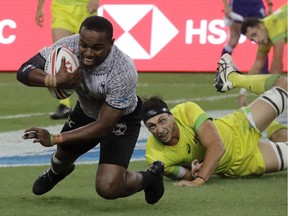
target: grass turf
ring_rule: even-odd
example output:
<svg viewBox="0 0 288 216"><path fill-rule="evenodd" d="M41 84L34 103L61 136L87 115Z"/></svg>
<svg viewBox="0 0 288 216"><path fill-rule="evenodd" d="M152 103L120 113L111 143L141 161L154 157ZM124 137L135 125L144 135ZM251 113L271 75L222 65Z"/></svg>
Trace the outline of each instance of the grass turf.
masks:
<svg viewBox="0 0 288 216"><path fill-rule="evenodd" d="M73 173L57 185L53 190L46 194L38 197L32 194L31 190L33 182L41 172L48 166L22 167L0 168L0 180L1 184L0 195L0 203L1 215L6 216L37 216L41 215L58 216L75 215L88 216L93 215L146 216L171 215L184 216L188 215L205 216L246 216L250 215L257 216L287 216L287 173L283 172L272 174L268 174L258 178L246 179L223 179L214 175L207 185L197 188L177 187L173 185L171 180L165 178L165 193L162 199L156 205L147 205L144 199L144 192L140 192L132 196L115 200L104 200L97 195L94 188L95 174L97 168L97 164L90 165L78 165ZM142 161L137 161L130 164L129 170L140 170L147 169L146 163Z"/></svg>
<svg viewBox="0 0 288 216"><path fill-rule="evenodd" d="M83 216L90 215L150 215L169 215L184 216L189 215L204 216L208 215L223 216L250 216L282 216L287 215L287 171L265 175L260 178L244 179L224 179L214 176L207 185L197 188L175 187L170 180L165 179L165 193L162 199L154 206L145 203L143 191L127 198L114 200L104 200L95 193L94 184L97 165L78 165L75 171L48 194L38 197L32 194L32 185L37 176L45 170L48 166L36 166L0 168L0 215L7 216L40 216L79 215ZM217 93L213 87L214 74L210 73L202 74L195 74L139 73L139 83L137 91L140 96L147 96L160 93L168 102L168 106L172 106L179 102L186 100L196 101L205 110L238 109L236 97L238 90L233 90L224 94ZM46 89L26 87L15 80L15 73L0 74L1 121L0 131L21 130L31 126L46 126L58 124L62 124L65 120L51 120L48 114L56 109L58 101L52 98ZM131 162L129 170L147 170L146 162ZM34 114L41 113L37 116L23 117L16 116L20 114ZM77 99L74 94L71 99L73 105ZM255 99L255 95L250 95L249 100Z"/></svg>
<svg viewBox="0 0 288 216"><path fill-rule="evenodd" d="M173 106L177 103L187 100L192 100L196 102L205 110L238 109L238 103L236 99L239 90L233 90L226 93L217 93L213 85L215 74L211 73L139 73L139 80L137 90L138 96L143 96L160 95L167 101L169 106ZM0 73L0 84L1 111L0 118L1 122L0 127L0 132L24 129L33 126L48 126L58 124L63 124L65 120L50 120L49 113L54 112L59 104L58 100L53 98L45 88L33 87L28 87L22 84L17 81L15 73ZM75 93L71 97L71 106L75 105L77 97ZM249 97L250 101L256 97L252 93ZM18 117L14 115L28 115L33 115L31 116Z"/></svg>

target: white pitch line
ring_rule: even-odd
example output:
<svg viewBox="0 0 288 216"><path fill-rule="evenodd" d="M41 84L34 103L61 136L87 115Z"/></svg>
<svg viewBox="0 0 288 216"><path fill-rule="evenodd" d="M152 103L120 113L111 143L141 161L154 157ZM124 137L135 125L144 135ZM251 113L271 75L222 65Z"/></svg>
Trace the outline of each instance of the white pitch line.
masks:
<svg viewBox="0 0 288 216"><path fill-rule="evenodd" d="M189 99L185 98L174 100L166 100L167 103L171 103L175 104L180 103L186 101L195 101L193 102L200 101L213 101L221 99L231 98L235 98L239 95L237 94L228 94L224 95L214 96L206 97L190 98Z"/></svg>
<svg viewBox="0 0 288 216"><path fill-rule="evenodd" d="M49 113L34 113L32 114L22 114L12 115L4 116L0 116L0 119L8 119L21 118L25 118L34 116L38 116L49 115Z"/></svg>
<svg viewBox="0 0 288 216"><path fill-rule="evenodd" d="M24 130L16 130L18 131L0 132L1 141L0 142L0 158L3 157L19 156L32 155L39 155L47 153L47 151L51 151L54 147L50 148L45 148L38 143L34 143L30 140L23 140L22 137ZM222 110L220 111L208 111L207 113L213 117L219 116L223 116L228 113L232 112L232 110ZM146 127L142 124L139 139L143 140L147 139L149 133ZM44 128L46 129L52 133L57 133L61 130L62 126L63 125L55 125L51 126L48 126ZM139 144L136 145L139 147ZM1 168L1 163L0 166Z"/></svg>
<svg viewBox="0 0 288 216"><path fill-rule="evenodd" d="M169 83L169 86L178 87L178 86L185 87L183 86L188 87L198 87L209 86L213 86L210 84L206 84L200 83L202 84L198 84L192 83L194 84L188 83ZM154 86L157 84L153 83L141 83L136 85L138 86L136 87L147 87ZM160 86L167 86L167 83L157 83L158 88Z"/></svg>
<svg viewBox="0 0 288 216"><path fill-rule="evenodd" d="M24 156L35 156L51 154L53 153L55 147L49 148L45 148L38 143L34 143L29 140L22 140L23 130L17 130L19 131L0 132L1 141L0 142L0 161L1 163L1 159L5 161L5 157ZM145 145L145 140L149 135L147 128L142 124L139 137L140 142L136 144L136 148L140 148L143 149ZM215 110L213 111L207 111L207 114L214 118L217 117L221 117L227 114L236 111L234 110ZM53 133L58 133L61 129L63 125L55 125L53 126L44 127L48 130ZM281 114L279 121L287 125L287 114ZM3 164L0 163L0 168L1 167L6 166L13 166L13 164L6 165L4 161ZM264 132L263 136L264 140L266 138L266 134Z"/></svg>
<svg viewBox="0 0 288 216"><path fill-rule="evenodd" d="M167 103L170 103L175 104L180 103L186 101L196 101L194 102L201 101L213 101L221 99L229 98L233 97L235 98L239 95L235 94L225 94L227 95L223 95L207 97L189 98L190 99L185 98L174 100L166 100ZM0 120L3 119L8 119L23 118L27 118L35 116L45 116L50 114L52 113L34 113L30 114L22 114L12 115L4 116L0 116Z"/></svg>

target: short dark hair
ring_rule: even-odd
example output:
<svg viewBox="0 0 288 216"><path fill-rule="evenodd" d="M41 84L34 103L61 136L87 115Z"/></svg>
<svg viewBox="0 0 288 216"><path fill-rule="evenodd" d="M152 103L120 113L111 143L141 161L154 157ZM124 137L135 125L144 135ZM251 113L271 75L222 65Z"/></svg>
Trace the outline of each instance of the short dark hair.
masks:
<svg viewBox="0 0 288 216"><path fill-rule="evenodd" d="M260 19L256 18L246 18L243 22L241 26L241 34L245 35L247 31L247 28L250 27L256 27L261 23L263 22Z"/></svg>
<svg viewBox="0 0 288 216"><path fill-rule="evenodd" d="M89 16L91 17L87 17L82 23L79 29L79 33L84 26L87 30L93 30L101 32L105 32L108 39L112 39L113 37L113 26L110 21L103 17L99 16Z"/></svg>
<svg viewBox="0 0 288 216"><path fill-rule="evenodd" d="M163 100L161 96L157 95L158 96L152 96L149 98L143 98L143 119L144 123L149 119L159 114L163 113L167 113L171 114L171 113L166 102Z"/></svg>

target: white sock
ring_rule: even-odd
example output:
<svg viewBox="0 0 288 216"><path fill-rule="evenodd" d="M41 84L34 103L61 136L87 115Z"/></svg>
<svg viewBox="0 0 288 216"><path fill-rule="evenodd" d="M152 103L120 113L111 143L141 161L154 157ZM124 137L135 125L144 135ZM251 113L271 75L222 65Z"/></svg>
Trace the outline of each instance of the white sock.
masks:
<svg viewBox="0 0 288 216"><path fill-rule="evenodd" d="M52 163L56 164L57 165L61 165L64 163L61 161L57 158L56 159L55 152L52 157ZM54 171L53 166L51 166L51 169L54 174L60 174L56 172L55 173L55 169Z"/></svg>
<svg viewBox="0 0 288 216"><path fill-rule="evenodd" d="M270 143L277 157L278 161L278 171L285 170L287 169L287 163L288 157L287 159L288 151L288 143L286 142L271 142L270 140Z"/></svg>
<svg viewBox="0 0 288 216"><path fill-rule="evenodd" d="M225 51L231 54L232 54L233 50L233 46L232 48L229 44L226 44L224 47Z"/></svg>

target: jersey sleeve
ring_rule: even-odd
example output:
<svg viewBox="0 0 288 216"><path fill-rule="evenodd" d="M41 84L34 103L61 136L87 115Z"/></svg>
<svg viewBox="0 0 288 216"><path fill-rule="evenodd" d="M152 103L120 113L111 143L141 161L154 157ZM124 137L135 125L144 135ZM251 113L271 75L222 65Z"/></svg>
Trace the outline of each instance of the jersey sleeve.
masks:
<svg viewBox="0 0 288 216"><path fill-rule="evenodd" d="M180 120L179 121L183 122L187 125L191 125L189 126L197 133L198 130L203 123L207 120L212 118L206 113L204 111L199 105L193 102L187 102L177 106L172 109L171 110L171 111L176 118Z"/></svg>
<svg viewBox="0 0 288 216"><path fill-rule="evenodd" d="M280 8L276 11L275 11L271 17L271 20L268 20L266 28L267 28L268 34L270 39L273 45L274 43L283 38L287 40L287 6L288 4L286 4Z"/></svg>
<svg viewBox="0 0 288 216"><path fill-rule="evenodd" d="M265 54L269 53L270 50L273 45L274 44L281 39L285 39L287 42L287 4L286 4L280 8L272 14L263 19L263 22L267 31L270 40L269 44L265 45L259 45L258 49L258 53L261 54Z"/></svg>
<svg viewBox="0 0 288 216"><path fill-rule="evenodd" d="M175 162L166 154L165 147L164 145L160 143L151 135L147 140L146 149L146 161L150 166L155 160L159 160L164 163L164 175L169 178L176 180L177 179L181 179L186 173L187 172L185 168L179 165L175 164Z"/></svg>
<svg viewBox="0 0 288 216"><path fill-rule="evenodd" d="M172 165L174 166L165 167L164 174L165 176L174 180L179 180L184 177L184 176L187 172L186 168L182 167L184 166L176 165Z"/></svg>

